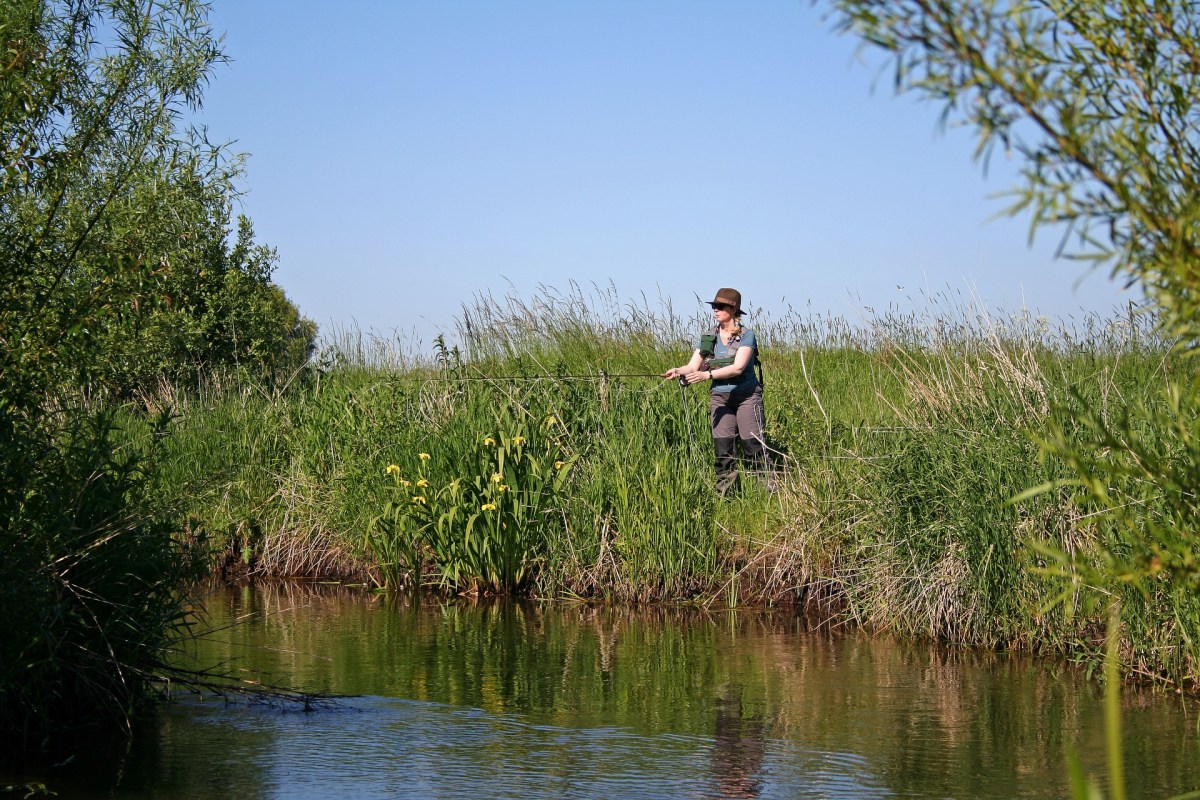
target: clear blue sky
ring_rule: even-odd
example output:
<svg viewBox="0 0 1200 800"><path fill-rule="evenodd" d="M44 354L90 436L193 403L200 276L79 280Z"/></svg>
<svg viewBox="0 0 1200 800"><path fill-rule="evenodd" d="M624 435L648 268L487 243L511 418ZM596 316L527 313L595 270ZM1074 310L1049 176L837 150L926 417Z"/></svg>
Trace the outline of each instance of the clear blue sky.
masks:
<svg viewBox="0 0 1200 800"><path fill-rule="evenodd" d="M1014 185L1015 165L996 158L987 177L971 157L975 139L968 130L938 130L939 107L894 94L880 58L856 59L857 41L837 35L808 0L348 0L213 0L212 20L233 62L216 70L202 115L212 137L250 154L240 209L254 221L259 240L279 249L278 283L321 328L446 331L462 305L478 292L533 294L540 283L566 290L568 282L614 284L621 297L669 297L685 312L723 285L739 288L750 304L773 312L788 305L860 319L864 308L925 307L921 292L975 295L990 308L1011 311L1023 306L1053 317L1109 310L1129 298L1103 272L1087 275L1078 263L1053 258L1057 237L1047 230L1029 247L1027 218L993 219L1005 204L992 196Z"/></svg>

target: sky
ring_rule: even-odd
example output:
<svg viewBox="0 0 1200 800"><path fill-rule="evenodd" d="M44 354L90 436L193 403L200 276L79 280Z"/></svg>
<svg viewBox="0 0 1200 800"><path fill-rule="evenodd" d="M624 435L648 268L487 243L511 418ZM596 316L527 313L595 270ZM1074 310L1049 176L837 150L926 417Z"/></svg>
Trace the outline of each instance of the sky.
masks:
<svg viewBox="0 0 1200 800"><path fill-rule="evenodd" d="M211 21L232 61L215 69L200 117L211 137L248 156L236 211L251 217L259 241L278 249L277 283L322 330L449 333L463 306L481 295L533 297L543 288L610 287L622 298L668 299L683 313L702 306L720 286L739 288L751 313L791 308L861 319L889 308L923 309L931 296L964 297L990 309L1066 318L1109 312L1130 299L1108 276L1055 257L1058 235L1043 230L1030 245L1028 218L1001 216L1019 164L996 156L986 172L972 157L976 139L969 129L939 127L940 107L894 91L884 59L861 53L857 40L834 33L825 5L796 0L212 0Z"/></svg>

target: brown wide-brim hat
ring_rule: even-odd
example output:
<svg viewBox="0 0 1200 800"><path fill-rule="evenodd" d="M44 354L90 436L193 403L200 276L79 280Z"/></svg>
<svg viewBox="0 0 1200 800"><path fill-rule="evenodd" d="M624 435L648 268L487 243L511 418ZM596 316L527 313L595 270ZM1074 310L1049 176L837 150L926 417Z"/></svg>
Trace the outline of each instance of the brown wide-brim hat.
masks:
<svg viewBox="0 0 1200 800"><path fill-rule="evenodd" d="M716 295L709 305L714 307L718 304L724 304L732 306L735 310L735 314L739 315L743 313L741 305L741 295L739 291L731 288L722 288L717 291Z"/></svg>

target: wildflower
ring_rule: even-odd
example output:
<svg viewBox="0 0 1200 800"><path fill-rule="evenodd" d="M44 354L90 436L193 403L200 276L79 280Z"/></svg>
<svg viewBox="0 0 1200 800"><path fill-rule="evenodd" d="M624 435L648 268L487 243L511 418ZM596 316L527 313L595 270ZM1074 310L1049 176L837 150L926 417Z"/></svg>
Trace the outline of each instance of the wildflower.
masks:
<svg viewBox="0 0 1200 800"><path fill-rule="evenodd" d="M514 446L520 446L526 443L526 438L520 435L513 437L512 442Z"/></svg>
<svg viewBox="0 0 1200 800"><path fill-rule="evenodd" d="M430 455L422 451L419 455L420 460L424 462L430 460Z"/></svg>
<svg viewBox="0 0 1200 800"><path fill-rule="evenodd" d="M485 446L493 446L496 444L495 439L489 436L485 438L483 442Z"/></svg>
<svg viewBox="0 0 1200 800"><path fill-rule="evenodd" d="M554 470L561 470L565 466L565 462L561 461L554 461Z"/></svg>
<svg viewBox="0 0 1200 800"><path fill-rule="evenodd" d="M430 485L428 480L423 478L417 481L417 487L424 488Z"/></svg>
<svg viewBox="0 0 1200 800"><path fill-rule="evenodd" d="M502 474L497 472L491 475L491 482L499 484L503 478Z"/></svg>
<svg viewBox="0 0 1200 800"><path fill-rule="evenodd" d="M405 479L401 479L399 484L403 487L411 487L411 482Z"/></svg>
<svg viewBox="0 0 1200 800"><path fill-rule="evenodd" d="M412 501L414 504L425 505L427 501L424 496L417 495L412 497Z"/></svg>
<svg viewBox="0 0 1200 800"><path fill-rule="evenodd" d="M494 511L497 509L497 505L494 503L486 503L481 506L481 511Z"/></svg>
<svg viewBox="0 0 1200 800"><path fill-rule="evenodd" d="M393 474L399 476L400 474L400 468L395 464L389 464L385 470L385 474Z"/></svg>
<svg viewBox="0 0 1200 800"><path fill-rule="evenodd" d="M547 415L543 421L543 425L548 427L558 422L555 416L551 414L552 415Z"/></svg>
<svg viewBox="0 0 1200 800"><path fill-rule="evenodd" d="M502 493L508 491L510 487L504 484L500 484L499 486L498 484L497 490Z"/></svg>

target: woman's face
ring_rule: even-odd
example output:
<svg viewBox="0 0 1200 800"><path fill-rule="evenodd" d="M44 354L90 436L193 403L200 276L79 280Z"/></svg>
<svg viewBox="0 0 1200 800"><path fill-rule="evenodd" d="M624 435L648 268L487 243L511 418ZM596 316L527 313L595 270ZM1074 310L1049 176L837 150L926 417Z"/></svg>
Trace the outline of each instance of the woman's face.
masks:
<svg viewBox="0 0 1200 800"><path fill-rule="evenodd" d="M712 305L714 316L719 325L723 325L733 319L735 310L733 306L722 303L714 303Z"/></svg>

